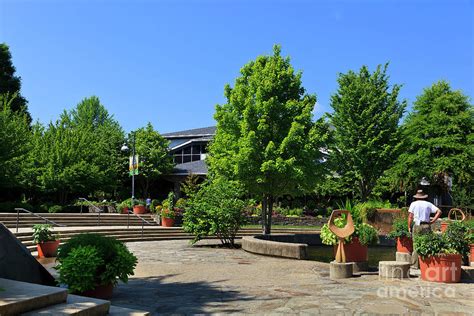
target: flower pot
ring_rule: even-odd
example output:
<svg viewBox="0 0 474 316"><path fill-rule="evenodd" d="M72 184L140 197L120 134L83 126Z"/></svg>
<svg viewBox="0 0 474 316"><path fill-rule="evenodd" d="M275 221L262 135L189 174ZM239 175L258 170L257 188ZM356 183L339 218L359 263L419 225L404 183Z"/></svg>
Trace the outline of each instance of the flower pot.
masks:
<svg viewBox="0 0 474 316"><path fill-rule="evenodd" d="M445 221L443 222L441 222L441 232L445 232L449 224L449 222Z"/></svg>
<svg viewBox="0 0 474 316"><path fill-rule="evenodd" d="M458 254L446 254L448 255L430 256L424 258L420 256L419 258L421 277L422 280L433 282L456 283L460 281L461 275L461 271L462 255Z"/></svg>
<svg viewBox="0 0 474 316"><path fill-rule="evenodd" d="M161 222L162 220L162 226L167 227L173 227L175 222L176 221L172 218L166 218L162 217Z"/></svg>
<svg viewBox="0 0 474 316"><path fill-rule="evenodd" d="M135 205L133 208L133 213L136 214L144 214L146 213L146 209L144 205Z"/></svg>
<svg viewBox="0 0 474 316"><path fill-rule="evenodd" d="M359 241L358 237L353 237L351 242L350 243L346 243L343 245L346 258L346 262L363 262L368 261L368 247L361 244ZM337 250L337 246L334 246L334 255L336 254Z"/></svg>
<svg viewBox="0 0 474 316"><path fill-rule="evenodd" d="M124 214L128 214L129 210L128 206L127 208L123 208L121 213Z"/></svg>
<svg viewBox="0 0 474 316"><path fill-rule="evenodd" d="M470 266L474 266L474 244L470 244Z"/></svg>
<svg viewBox="0 0 474 316"><path fill-rule="evenodd" d="M112 297L114 285L111 283L109 284L96 286L94 289L78 293L77 294L77 295L90 297L100 299L109 299Z"/></svg>
<svg viewBox="0 0 474 316"><path fill-rule="evenodd" d="M411 253L413 250L413 242L412 238L408 237L399 237L401 238L397 238L397 252L407 253Z"/></svg>
<svg viewBox="0 0 474 316"><path fill-rule="evenodd" d="M40 258L51 257L56 257L57 253L57 250L61 241L57 240L55 241L49 241L37 244L38 257Z"/></svg>

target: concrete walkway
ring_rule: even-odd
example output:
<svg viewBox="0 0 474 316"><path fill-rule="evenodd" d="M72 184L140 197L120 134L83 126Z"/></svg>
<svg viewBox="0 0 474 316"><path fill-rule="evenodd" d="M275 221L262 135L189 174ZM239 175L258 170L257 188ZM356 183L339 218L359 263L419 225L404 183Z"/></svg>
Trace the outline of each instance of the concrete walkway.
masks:
<svg viewBox="0 0 474 316"><path fill-rule="evenodd" d="M239 250L203 247L191 247L187 241L130 242L127 247L140 259L134 275L127 284L119 284L112 299L114 305L150 311L154 314L240 313L247 314L317 314L340 315L365 314L400 314L431 315L449 313L472 315L474 308L474 284L447 284L429 283L413 278L406 280L379 280L377 275L369 274L350 279L334 281L329 279L329 269L328 264L311 261L304 261L258 256Z"/></svg>

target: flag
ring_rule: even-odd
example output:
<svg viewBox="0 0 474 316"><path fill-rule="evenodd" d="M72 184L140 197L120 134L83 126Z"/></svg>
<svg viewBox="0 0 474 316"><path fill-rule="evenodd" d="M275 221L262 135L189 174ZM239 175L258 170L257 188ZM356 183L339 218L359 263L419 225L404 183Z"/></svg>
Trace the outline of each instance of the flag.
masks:
<svg viewBox="0 0 474 316"><path fill-rule="evenodd" d="M138 167L138 155L134 155L136 156L130 156L129 159L129 170L130 176L134 175L138 175L139 174Z"/></svg>

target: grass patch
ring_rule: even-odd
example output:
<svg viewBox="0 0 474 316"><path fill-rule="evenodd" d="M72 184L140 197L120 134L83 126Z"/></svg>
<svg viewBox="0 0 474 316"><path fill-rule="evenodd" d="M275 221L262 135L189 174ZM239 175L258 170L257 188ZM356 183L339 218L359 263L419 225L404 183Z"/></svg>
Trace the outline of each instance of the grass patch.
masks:
<svg viewBox="0 0 474 316"><path fill-rule="evenodd" d="M272 225L272 229L286 229L305 230L320 230L321 228L321 226L302 226L284 225ZM242 228L249 228L254 229L261 228L261 225L243 225Z"/></svg>

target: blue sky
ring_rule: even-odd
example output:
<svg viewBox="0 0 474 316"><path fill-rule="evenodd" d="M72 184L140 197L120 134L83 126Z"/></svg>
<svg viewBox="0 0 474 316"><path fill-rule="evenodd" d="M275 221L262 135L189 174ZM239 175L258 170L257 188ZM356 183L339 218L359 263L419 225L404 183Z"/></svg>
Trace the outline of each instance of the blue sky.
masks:
<svg viewBox="0 0 474 316"><path fill-rule="evenodd" d="M149 121L161 132L213 125L214 105L224 102L223 89L226 83L233 83L243 65L261 54L270 54L274 43L282 44L282 54L291 56L293 67L303 71L303 83L308 92L317 94L316 117L330 110L329 98L336 90L338 73L358 69L363 63L373 69L379 64L389 61L391 82L404 84L401 94L411 104L423 88L440 79L447 79L455 89L460 89L470 96L474 97L474 1L261 1L152 1L72 0L68 1L0 0L0 41L10 45L14 63L23 83L22 93L29 101L29 109L34 119L46 123L57 118L64 109L71 109L84 97L96 95L127 131L143 126Z"/></svg>

